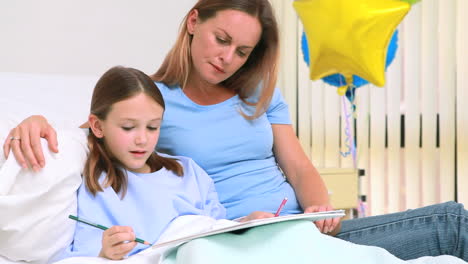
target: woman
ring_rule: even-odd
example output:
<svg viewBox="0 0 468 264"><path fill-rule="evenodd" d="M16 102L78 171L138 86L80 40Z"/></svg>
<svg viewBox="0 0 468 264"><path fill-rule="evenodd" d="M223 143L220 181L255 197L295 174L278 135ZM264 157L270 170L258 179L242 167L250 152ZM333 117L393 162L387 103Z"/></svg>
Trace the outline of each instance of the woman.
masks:
<svg viewBox="0 0 468 264"><path fill-rule="evenodd" d="M157 149L173 155L189 156L213 178L221 202L227 209L228 218L234 218L248 214L251 208L273 213L284 197L289 199L283 210L285 214L331 210L326 188L317 171L302 150L291 125L287 106L278 90L274 88L277 74L278 52L278 29L271 6L267 0L199 0L188 13L176 43L157 72L153 76L164 97L166 104L165 122L162 127ZM356 243L383 247L399 258L410 259L428 255L451 254L468 261L468 219L468 213L461 204L447 203L395 214L343 221L341 231L338 218L317 223L318 228L325 233L330 232L338 237ZM17 160L25 167L29 166L37 170L45 165L39 142L40 136L48 139L51 150L58 151L54 131L43 116L35 116L27 119L11 131L4 145L5 156L12 149Z"/></svg>

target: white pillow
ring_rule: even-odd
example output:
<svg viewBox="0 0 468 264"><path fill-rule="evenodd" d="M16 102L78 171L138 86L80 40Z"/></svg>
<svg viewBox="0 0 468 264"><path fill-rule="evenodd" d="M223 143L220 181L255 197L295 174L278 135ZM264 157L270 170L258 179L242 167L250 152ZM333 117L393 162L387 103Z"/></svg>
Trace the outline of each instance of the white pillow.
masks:
<svg viewBox="0 0 468 264"><path fill-rule="evenodd" d="M0 72L0 105L1 121L4 119L15 121L14 126L25 118L31 115L44 115L55 128L75 128L86 122L89 112L92 92L99 76L81 75L41 74L27 73ZM0 127L4 126L3 122L0 122Z"/></svg>
<svg viewBox="0 0 468 264"><path fill-rule="evenodd" d="M48 149L46 141L42 139L42 145L47 165L38 173L22 169L18 164L11 153L0 169L0 260L5 258L12 261L24 261L37 264L46 263L55 255L69 245L72 240L76 223L68 218L68 214L76 214L77 205L76 200L76 191L81 183L81 176L88 151L85 131L78 128L73 129L61 129L57 131L59 147L59 154L51 153ZM3 144L5 133L0 139Z"/></svg>

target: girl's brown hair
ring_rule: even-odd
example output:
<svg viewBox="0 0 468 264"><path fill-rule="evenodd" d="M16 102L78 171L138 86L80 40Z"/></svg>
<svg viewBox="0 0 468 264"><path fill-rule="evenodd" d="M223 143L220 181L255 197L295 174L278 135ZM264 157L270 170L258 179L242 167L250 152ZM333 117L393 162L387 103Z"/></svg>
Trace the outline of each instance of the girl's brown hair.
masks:
<svg viewBox="0 0 468 264"><path fill-rule="evenodd" d="M106 120L108 114L115 103L125 100L143 93L150 97L165 110L165 104L163 98L158 88L151 78L139 70L117 66L112 68L103 74L95 86L92 97L90 113L96 116L101 120ZM91 129L88 138L88 143L90 152L87 159L84 170L85 183L89 191L94 195L99 191L104 191L98 179L102 173L106 172L106 178L104 182L104 187L111 186L117 193L121 192L123 198L126 192L128 183L127 175L120 161L114 158L104 145L105 139L96 138ZM160 156L154 151L146 162L153 171L157 171L163 167L171 171L180 176L183 176L183 168L176 160Z"/></svg>
<svg viewBox="0 0 468 264"><path fill-rule="evenodd" d="M220 84L233 90L237 93L244 103L257 106L255 112L251 117L241 112L242 115L248 119L255 119L266 111L270 103L273 94L277 79L278 72L279 48L279 36L277 23L273 11L272 7L268 0L199 0L196 4L185 17L181 25L179 35L175 44L166 57L163 63L156 73L152 76L153 80L165 83L170 86L175 85L179 85L183 88L186 84L192 67L191 59L190 46L192 38L187 29L187 20L190 13L194 10L198 10L198 18L203 22L216 16L217 12L224 10L236 10L244 12L254 17L258 18L262 28L262 33L259 41L247 60L241 68L230 77ZM262 86L260 95L257 102L246 101L253 94L260 84Z"/></svg>

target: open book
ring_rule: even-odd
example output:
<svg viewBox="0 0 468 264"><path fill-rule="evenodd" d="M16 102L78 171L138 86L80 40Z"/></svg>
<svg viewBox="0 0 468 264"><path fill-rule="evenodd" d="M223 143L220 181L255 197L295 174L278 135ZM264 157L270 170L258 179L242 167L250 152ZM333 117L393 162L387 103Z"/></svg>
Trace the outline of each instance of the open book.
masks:
<svg viewBox="0 0 468 264"><path fill-rule="evenodd" d="M328 218L343 217L345 214L344 210L333 210L335 211L330 211L310 213L287 215L269 218L259 219L244 222L240 222L222 219L222 221L207 217L200 218L189 223L175 223L168 229L176 230L176 232L172 232L171 236L167 238L162 237L157 243L152 246L152 248L173 247L187 242L194 239L213 235L222 233L235 231L249 228L264 225L293 220L303 220L316 221ZM186 230L191 229L189 232L181 232L178 230Z"/></svg>

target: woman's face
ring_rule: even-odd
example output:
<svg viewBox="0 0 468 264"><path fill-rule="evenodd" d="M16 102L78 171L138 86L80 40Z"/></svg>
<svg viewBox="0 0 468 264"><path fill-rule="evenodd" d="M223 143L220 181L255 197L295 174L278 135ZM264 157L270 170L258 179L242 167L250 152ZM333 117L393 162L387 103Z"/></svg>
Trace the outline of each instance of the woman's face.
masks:
<svg viewBox="0 0 468 264"><path fill-rule="evenodd" d="M198 19L198 13L196 9L189 16L187 24L188 32L193 36L191 44L191 51L192 61L194 68L194 73L200 79L211 84L218 84L230 77L244 64L258 42L260 38L262 30L260 23L257 18L243 12L235 10L225 10L217 12L216 16L203 22Z"/></svg>

